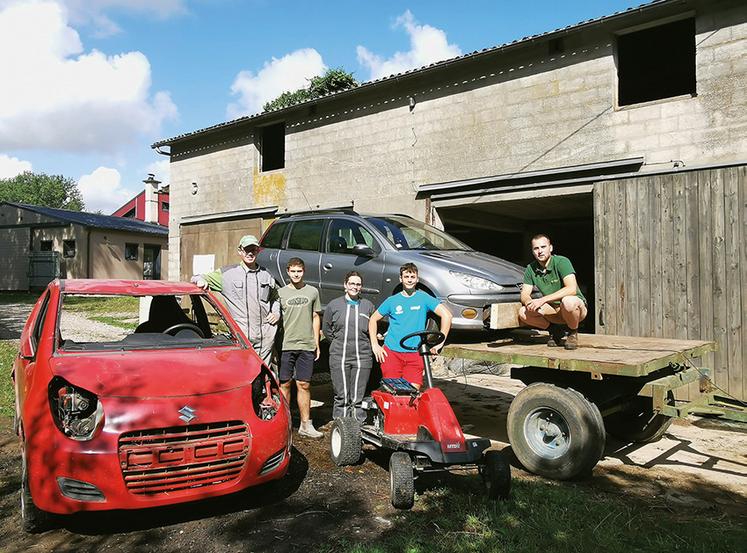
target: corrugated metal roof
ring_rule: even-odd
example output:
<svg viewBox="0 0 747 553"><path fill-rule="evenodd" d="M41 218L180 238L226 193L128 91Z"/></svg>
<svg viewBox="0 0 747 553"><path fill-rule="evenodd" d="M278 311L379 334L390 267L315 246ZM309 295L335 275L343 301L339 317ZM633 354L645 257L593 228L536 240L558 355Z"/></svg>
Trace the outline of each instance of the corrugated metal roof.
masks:
<svg viewBox="0 0 747 553"><path fill-rule="evenodd" d="M586 20L539 34L523 37L509 42L475 51L466 54L374 80L365 82L355 87L298 103L291 106L242 117L179 135L159 141L150 146L155 149L188 138L233 126L249 121L256 121L269 118L292 110L301 106L310 105L333 97L346 96L353 93L399 79L443 67L466 60L486 55L534 41L538 39L545 39L589 26L599 24L637 12L670 4L685 4L686 0L655 0L643 4L596 18Z"/></svg>
<svg viewBox="0 0 747 553"><path fill-rule="evenodd" d="M11 202L0 202L0 205L5 204L13 206L63 221L88 227L150 234L164 236L168 236L168 228L157 224L147 223L134 219L75 211Z"/></svg>

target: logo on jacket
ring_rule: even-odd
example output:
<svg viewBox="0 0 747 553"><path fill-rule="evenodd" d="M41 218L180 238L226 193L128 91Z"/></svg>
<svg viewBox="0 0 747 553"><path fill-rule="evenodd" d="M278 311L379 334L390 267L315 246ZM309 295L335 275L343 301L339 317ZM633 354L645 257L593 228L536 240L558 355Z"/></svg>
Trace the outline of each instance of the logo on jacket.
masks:
<svg viewBox="0 0 747 553"><path fill-rule="evenodd" d="M190 407L185 405L178 411L180 414L179 419L186 423L190 422L197 417L195 410Z"/></svg>
<svg viewBox="0 0 747 553"><path fill-rule="evenodd" d="M395 314L401 315L404 311L403 308L401 305L397 305L395 308Z"/></svg>

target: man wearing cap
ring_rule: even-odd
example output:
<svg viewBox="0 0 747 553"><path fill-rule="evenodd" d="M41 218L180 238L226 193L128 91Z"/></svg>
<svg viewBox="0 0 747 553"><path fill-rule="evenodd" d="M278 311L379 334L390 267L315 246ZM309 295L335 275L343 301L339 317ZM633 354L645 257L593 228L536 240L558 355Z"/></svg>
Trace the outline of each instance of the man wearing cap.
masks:
<svg viewBox="0 0 747 553"><path fill-rule="evenodd" d="M272 358L273 346L280 314L280 307L275 280L267 270L257 264L256 257L260 249L257 238L252 235L245 235L240 239L237 252L241 262L236 265L230 265L209 273L193 276L191 280L201 288L220 292L225 299L230 313L250 341L253 347L262 360L269 366Z"/></svg>

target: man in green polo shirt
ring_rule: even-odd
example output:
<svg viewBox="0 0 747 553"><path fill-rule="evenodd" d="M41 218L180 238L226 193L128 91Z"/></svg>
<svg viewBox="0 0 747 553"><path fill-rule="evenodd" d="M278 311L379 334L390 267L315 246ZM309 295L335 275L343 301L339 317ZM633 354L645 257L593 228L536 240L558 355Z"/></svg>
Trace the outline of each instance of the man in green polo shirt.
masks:
<svg viewBox="0 0 747 553"><path fill-rule="evenodd" d="M538 234L531 239L532 250L535 260L526 267L521 292L521 307L519 313L520 322L524 325L550 331L549 347L560 346L565 334L562 324L567 325L569 331L564 344L565 349L572 350L578 348L578 327L580 322L584 320L588 312L586 300L578 287L575 271L569 259L563 256L552 254L553 248L549 238L543 234ZM535 299L530 296L536 287L543 296Z"/></svg>

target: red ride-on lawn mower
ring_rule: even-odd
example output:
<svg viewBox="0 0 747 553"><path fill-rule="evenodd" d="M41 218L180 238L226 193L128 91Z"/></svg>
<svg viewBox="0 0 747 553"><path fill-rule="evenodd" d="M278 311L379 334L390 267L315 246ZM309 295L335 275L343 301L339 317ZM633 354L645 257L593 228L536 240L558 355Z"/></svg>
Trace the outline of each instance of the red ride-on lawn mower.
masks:
<svg viewBox="0 0 747 553"><path fill-rule="evenodd" d="M510 466L501 453L495 450L487 451L491 440L465 437L450 404L441 390L433 387L430 360L429 348L444 340L444 334L434 331L410 333L399 344L405 349L419 352L423 359L425 371L425 387L419 391L404 379L382 379L381 387L364 400L364 408L367 412L366 423L360 424L354 415L337 418L333 423L330 440L330 450L333 461L340 466L358 463L361 456L363 442L392 450L389 465L391 503L395 508L410 509L414 502L414 482L418 475L425 473L477 468L483 478L490 499L508 498L511 483ZM419 344L414 348L405 344L412 337L419 337Z"/></svg>

